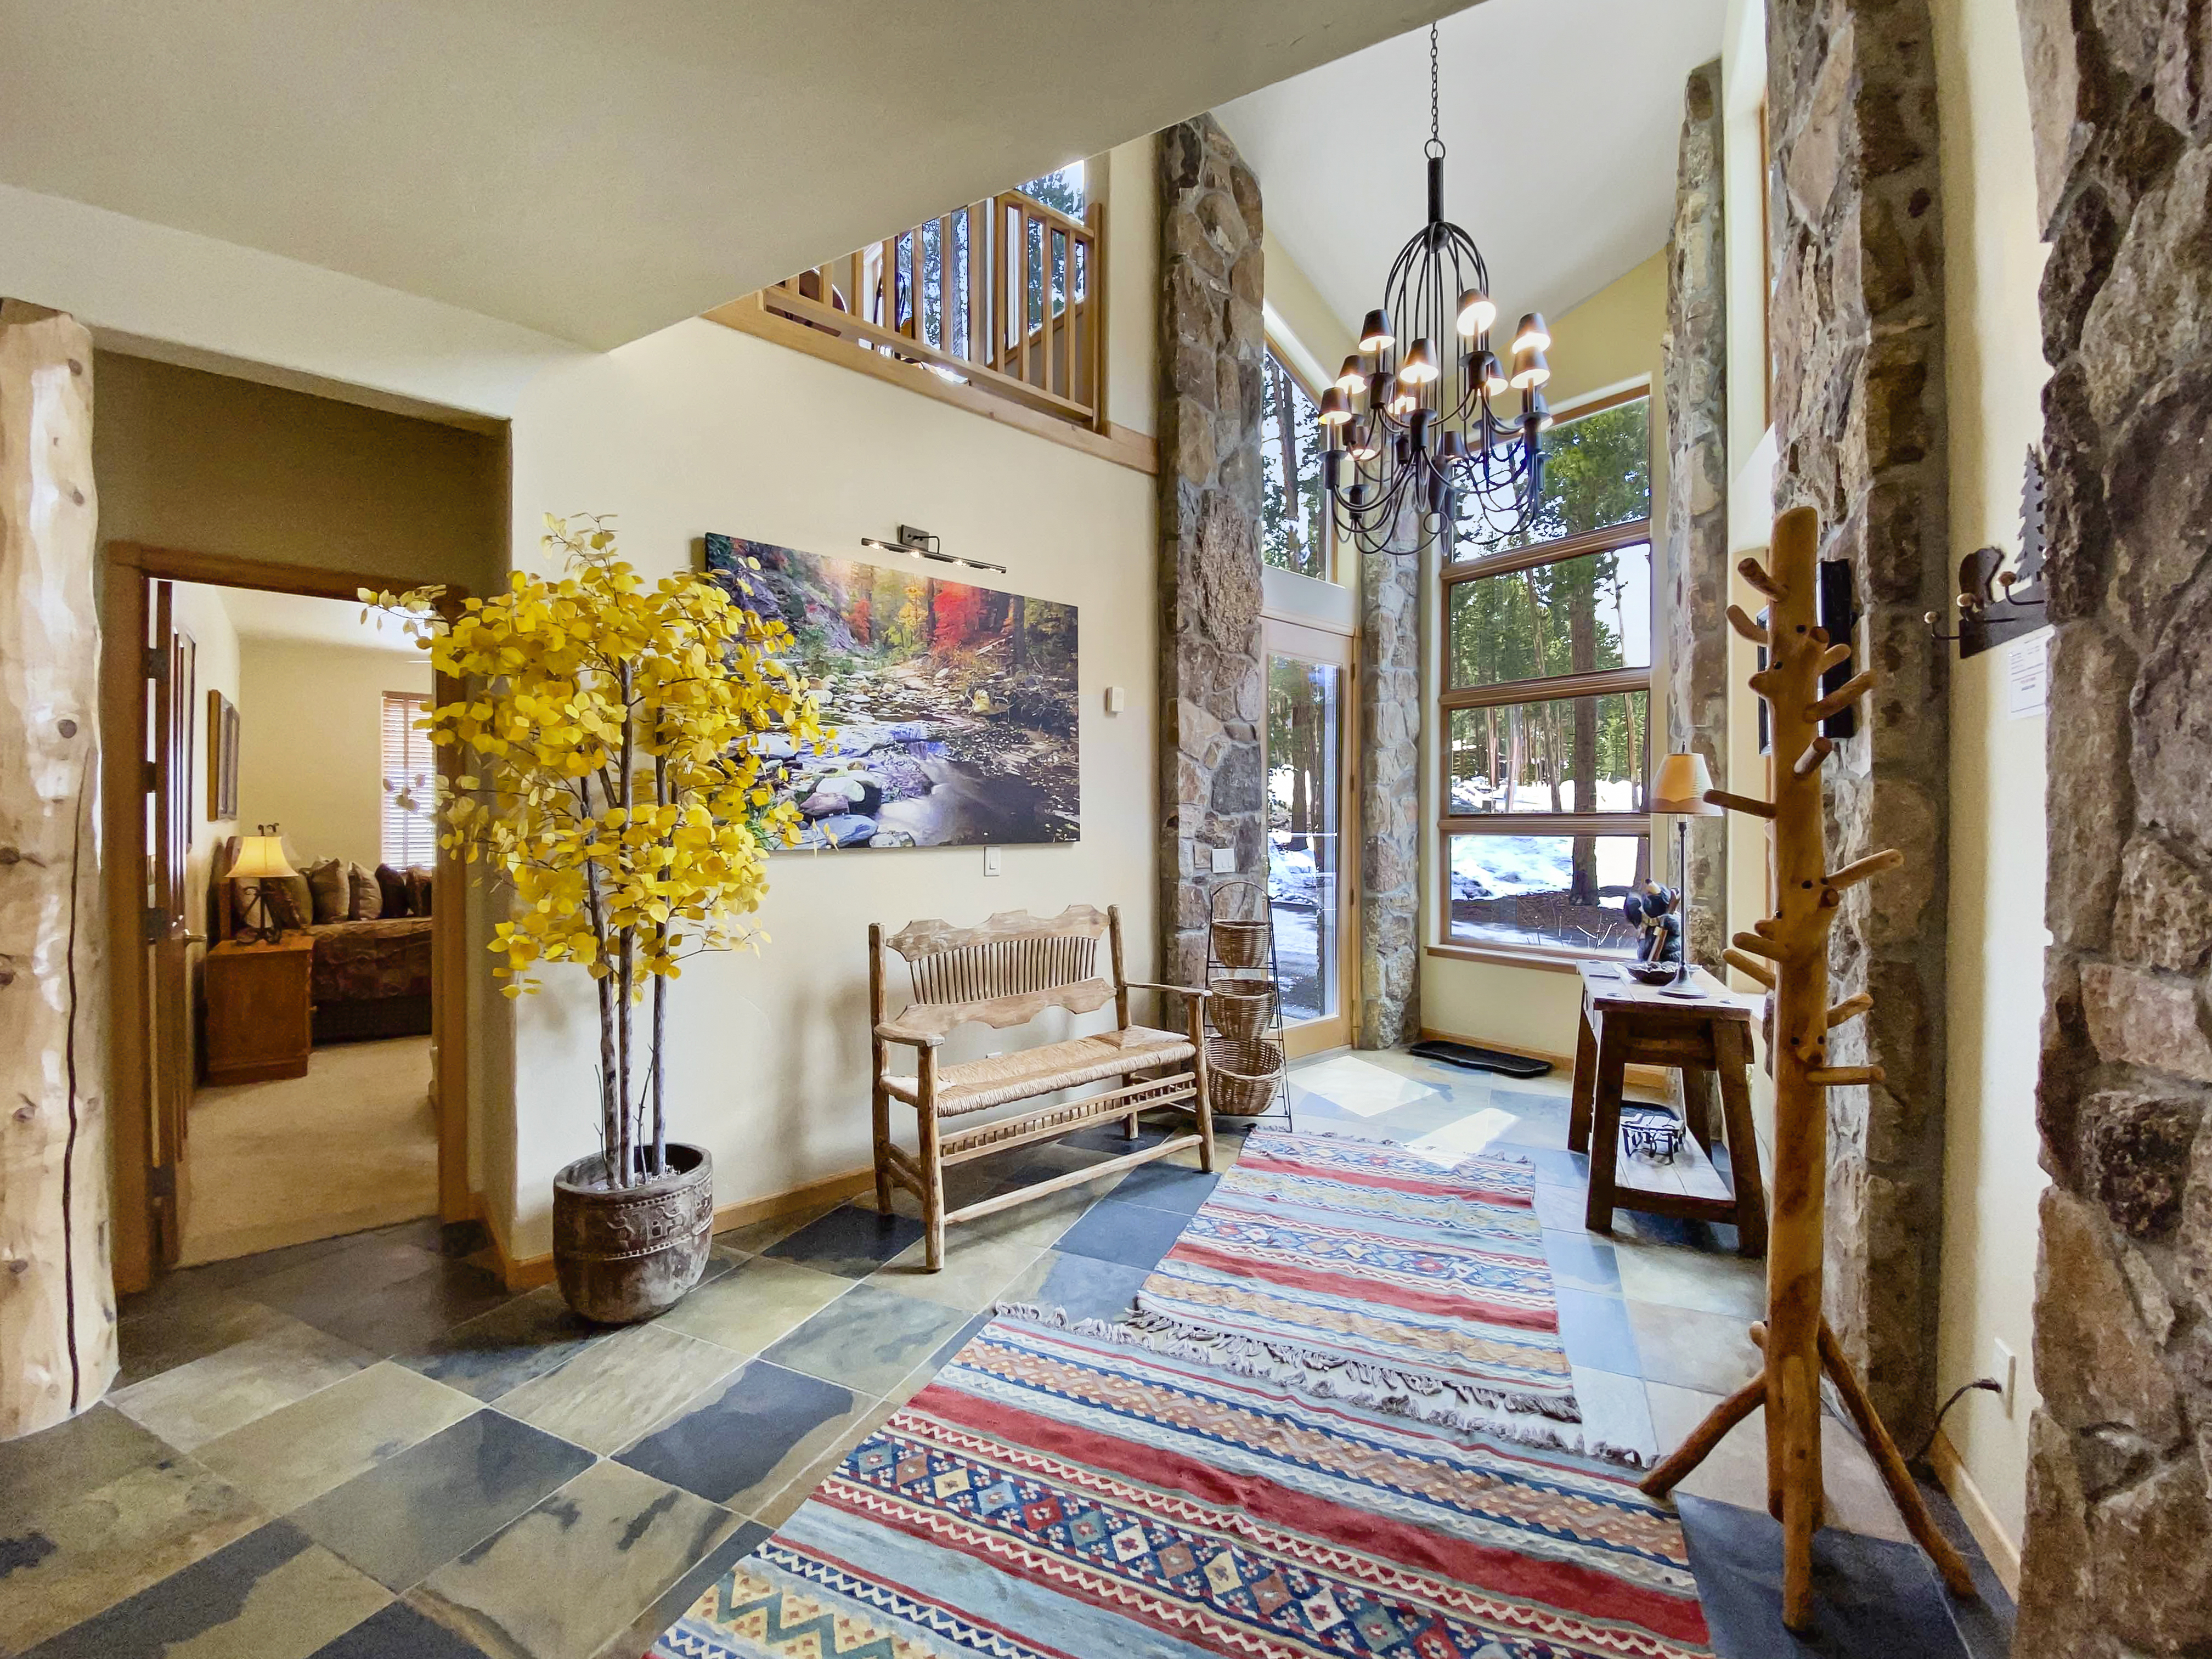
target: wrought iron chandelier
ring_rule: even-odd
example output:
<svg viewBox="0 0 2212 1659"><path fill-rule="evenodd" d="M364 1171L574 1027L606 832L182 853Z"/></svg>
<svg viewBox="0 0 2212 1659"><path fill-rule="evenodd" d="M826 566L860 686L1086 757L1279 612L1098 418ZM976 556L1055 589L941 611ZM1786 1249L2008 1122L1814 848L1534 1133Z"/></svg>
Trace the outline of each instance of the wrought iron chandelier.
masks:
<svg viewBox="0 0 2212 1659"><path fill-rule="evenodd" d="M1553 421L1541 389L1548 380L1549 334L1540 313L1522 316L1504 363L1490 346L1496 312L1483 255L1468 233L1443 217L1443 145L1439 136L1437 30L1431 25L1431 132L1426 143L1428 221L1396 256L1385 283L1383 307L1368 313L1358 343L1320 404L1319 416L1330 436L1322 473L1336 526L1363 552L1413 553L1439 533L1487 549L1510 544L1528 532L1540 502L1543 459L1539 435ZM1422 532L1413 546L1390 545L1402 514L1413 511ZM1505 410L1508 392L1517 394L1517 409Z"/></svg>

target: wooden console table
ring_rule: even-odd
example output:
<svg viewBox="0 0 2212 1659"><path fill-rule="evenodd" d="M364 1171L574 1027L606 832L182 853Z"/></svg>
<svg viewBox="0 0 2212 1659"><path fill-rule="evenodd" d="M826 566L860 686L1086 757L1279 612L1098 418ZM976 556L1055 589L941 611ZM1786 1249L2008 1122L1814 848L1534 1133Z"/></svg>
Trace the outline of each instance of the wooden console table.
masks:
<svg viewBox="0 0 2212 1659"><path fill-rule="evenodd" d="M1593 1231L1609 1231L1615 1207L1736 1225L1740 1255L1756 1258L1766 1251L1767 1218L1747 1085L1753 1000L1732 992L1703 969L1693 969L1684 986L1700 994L1686 998L1641 984L1610 963L1579 963L1582 997L1569 1132L1570 1147L1590 1157L1585 1225ZM1709 1154L1711 1145L1701 1079L1709 1073L1718 1081L1725 1142L1730 1152L1734 1192L1727 1199L1667 1192L1620 1184L1618 1170L1623 1079L1631 1062L1671 1067L1682 1072L1689 1128Z"/></svg>

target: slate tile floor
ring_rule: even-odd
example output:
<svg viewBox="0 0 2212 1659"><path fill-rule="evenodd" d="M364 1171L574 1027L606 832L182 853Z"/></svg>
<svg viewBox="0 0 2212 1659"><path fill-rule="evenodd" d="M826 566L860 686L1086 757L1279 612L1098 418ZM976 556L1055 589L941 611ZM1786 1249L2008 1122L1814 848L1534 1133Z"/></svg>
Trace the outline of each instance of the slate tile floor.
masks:
<svg viewBox="0 0 2212 1659"><path fill-rule="evenodd" d="M72 1423L0 1448L0 1656L219 1654L225 1659L455 1659L486 1654L582 1659L638 1655L696 1595L792 1512L855 1440L916 1392L1001 1301L1061 1307L1076 1318L1118 1315L1213 1184L1185 1158L1085 1185L954 1231L945 1273L923 1273L918 1221L849 1205L721 1235L706 1284L654 1324L611 1332L576 1321L550 1287L513 1297L465 1255L475 1241L419 1223L179 1273L123 1310L124 1387ZM1743 1331L1762 1301L1759 1269L1726 1253L1731 1230L1621 1213L1610 1237L1582 1230L1583 1161L1565 1152L1566 1079L1505 1084L1397 1054L1324 1056L1296 1073L1300 1127L1395 1139L1454 1157L1492 1146L1531 1158L1575 1382L1591 1431L1615 1443L1669 1448L1755 1363ZM1717 1650L1729 1659L1808 1653L1992 1659L2009 1644L2011 1607L1975 1553L1989 1603L1954 1606L1909 1543L1848 1426L1827 1422L1832 1528L1820 1538L1821 1628L1801 1642L1780 1627L1777 1551L1755 1415L1684 1486L1680 1505ZM1123 1146L1114 1127L963 1170L964 1197L1110 1157ZM1956 1515L1937 1494L1938 1516L1963 1541Z"/></svg>

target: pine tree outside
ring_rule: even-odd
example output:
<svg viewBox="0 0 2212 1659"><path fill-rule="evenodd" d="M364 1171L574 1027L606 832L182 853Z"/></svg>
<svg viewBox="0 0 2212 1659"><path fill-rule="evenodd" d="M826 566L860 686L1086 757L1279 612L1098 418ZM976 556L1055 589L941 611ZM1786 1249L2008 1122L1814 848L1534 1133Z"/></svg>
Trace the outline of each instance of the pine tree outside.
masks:
<svg viewBox="0 0 2212 1659"><path fill-rule="evenodd" d="M1438 726L1443 738L1448 942L1594 949L1622 949L1633 941L1620 902L1650 872L1647 779L1650 746L1650 485L1649 398L1641 394L1580 417L1562 420L1546 434L1544 494L1532 529L1505 551L1458 560L1446 574L1444 692Z"/></svg>

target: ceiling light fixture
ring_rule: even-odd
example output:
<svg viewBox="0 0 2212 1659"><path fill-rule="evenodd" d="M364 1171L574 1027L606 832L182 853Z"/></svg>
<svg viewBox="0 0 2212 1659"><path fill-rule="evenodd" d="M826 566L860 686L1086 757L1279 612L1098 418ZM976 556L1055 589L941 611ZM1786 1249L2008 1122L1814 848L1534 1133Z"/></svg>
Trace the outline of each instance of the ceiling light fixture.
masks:
<svg viewBox="0 0 2212 1659"><path fill-rule="evenodd" d="M1551 336L1540 313L1525 314L1514 332L1509 372L1491 349L1490 331L1498 317L1483 257L1469 234L1443 218L1443 147L1439 128L1437 28L1430 29L1431 134L1426 144L1429 219L1396 256L1384 284L1384 306L1368 313L1357 343L1365 362L1348 357L1324 404L1324 479L1336 525L1364 552L1415 553L1437 535L1489 550L1509 545L1527 533L1541 503L1543 456L1540 434L1553 422L1541 389L1548 380ZM1407 509L1415 513L1420 532L1413 545L1391 544ZM1509 391L1519 392L1518 408L1504 407Z"/></svg>
<svg viewBox="0 0 2212 1659"><path fill-rule="evenodd" d="M951 555L942 552L939 538L919 528L903 524L898 526L896 542L866 536L860 539L862 547L884 552L905 554L914 558L956 565L972 569L1008 574L1006 566Z"/></svg>

